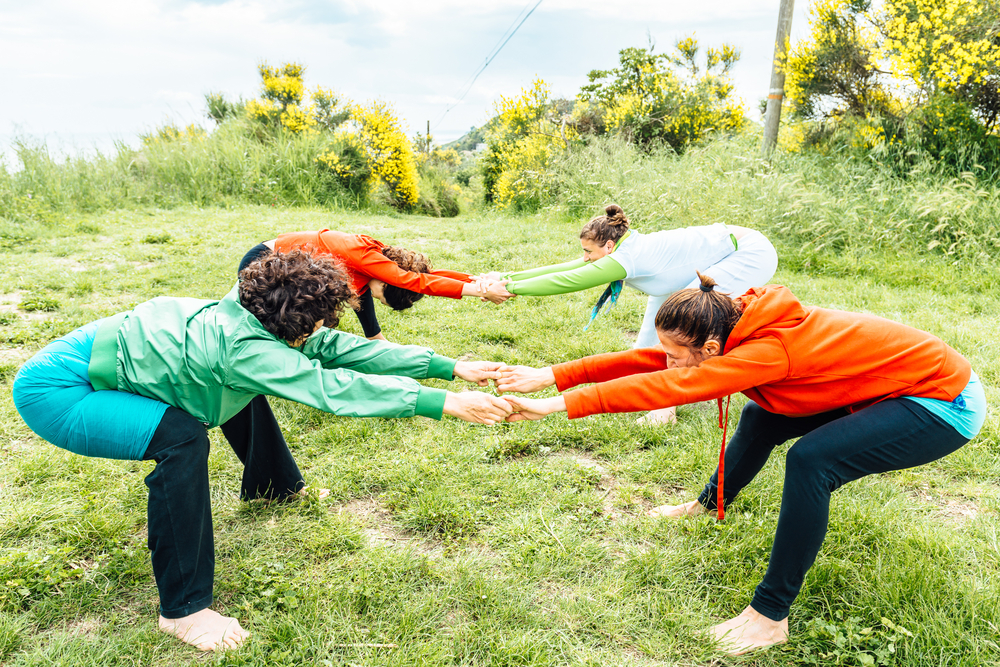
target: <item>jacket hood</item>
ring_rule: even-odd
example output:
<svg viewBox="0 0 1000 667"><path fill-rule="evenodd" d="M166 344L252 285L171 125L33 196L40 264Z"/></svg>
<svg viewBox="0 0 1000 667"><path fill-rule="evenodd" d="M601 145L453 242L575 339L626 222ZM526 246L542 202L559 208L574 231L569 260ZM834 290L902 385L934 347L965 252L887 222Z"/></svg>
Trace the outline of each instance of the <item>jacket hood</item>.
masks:
<svg viewBox="0 0 1000 667"><path fill-rule="evenodd" d="M743 313L727 340L723 353L724 354L746 341L759 337L769 331L793 328L801 323L810 312L786 287L779 285L769 285L762 287L755 287L735 299L743 308Z"/></svg>

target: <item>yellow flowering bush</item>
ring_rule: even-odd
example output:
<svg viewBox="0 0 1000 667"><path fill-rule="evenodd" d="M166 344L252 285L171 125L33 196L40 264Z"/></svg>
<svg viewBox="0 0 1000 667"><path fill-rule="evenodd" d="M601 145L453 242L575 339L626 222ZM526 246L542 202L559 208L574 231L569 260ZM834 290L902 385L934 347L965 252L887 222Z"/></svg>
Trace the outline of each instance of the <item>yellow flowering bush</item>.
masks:
<svg viewBox="0 0 1000 667"><path fill-rule="evenodd" d="M207 134L204 129L192 124L184 128L179 128L173 124L169 124L159 128L154 132L147 134L141 135L141 140L145 146L152 146L158 144L176 142L190 142L201 141L205 139Z"/></svg>
<svg viewBox="0 0 1000 667"><path fill-rule="evenodd" d="M538 207L546 189L550 163L556 151L565 150L569 141L577 136L574 127L556 121L548 112L551 106L549 85L537 78L530 88L526 88L516 97L501 97L495 104L496 114L487 132L487 150L482 162L485 201L501 208L531 210Z"/></svg>
<svg viewBox="0 0 1000 667"><path fill-rule="evenodd" d="M618 133L630 141L645 146L655 143L666 143L679 152L692 142L698 141L712 131L738 131L745 127L747 122L741 101L732 98L733 86L728 73L739 58L739 51L730 45L706 49L704 70L698 65L700 47L695 37L686 37L675 44L674 53L656 54L652 48L626 48L619 52L619 67L611 70L595 70L588 74L591 83L581 88L581 103L596 103L601 106L607 131Z"/></svg>
<svg viewBox="0 0 1000 667"><path fill-rule="evenodd" d="M810 36L791 49L786 68L786 94L793 114L802 121L822 121L809 126L803 137L807 144L822 147L843 146L877 158L906 174L916 159L923 155L944 169L954 171L973 169L976 164L1000 161L1000 147L994 132L1000 112L1000 44L994 27L1000 23L1000 7L993 3L970 0L887 0L877 5L869 0L816 0L811 7Z"/></svg>
<svg viewBox="0 0 1000 667"><path fill-rule="evenodd" d="M372 185L382 182L389 188L394 206L406 208L416 205L419 195L417 168L412 148L390 105L377 100L366 106L353 106L351 117L358 129L357 136L364 148L373 177Z"/></svg>

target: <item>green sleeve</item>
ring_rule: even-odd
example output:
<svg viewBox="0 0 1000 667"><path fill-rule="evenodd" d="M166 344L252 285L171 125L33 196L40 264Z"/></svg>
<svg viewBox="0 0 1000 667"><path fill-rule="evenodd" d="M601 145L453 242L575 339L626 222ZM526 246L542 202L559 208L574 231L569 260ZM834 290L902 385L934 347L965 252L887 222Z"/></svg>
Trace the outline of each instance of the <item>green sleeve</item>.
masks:
<svg viewBox="0 0 1000 667"><path fill-rule="evenodd" d="M259 339L244 341L240 348L233 351L234 359L225 381L226 386L245 392L277 396L338 415L356 417L409 417L420 415L441 419L446 394L444 390L420 386L412 377L451 379L455 361L434 354L427 348L397 345L383 341L368 341L360 337L331 330L312 335L300 351L278 342Z"/></svg>
<svg viewBox="0 0 1000 667"><path fill-rule="evenodd" d="M436 354L428 348L412 345L401 345L381 340L367 340L362 337L330 329L323 329L310 336L300 352L308 358L317 360L326 368L345 368L367 374L403 376L418 379L435 378L453 380L454 360Z"/></svg>
<svg viewBox="0 0 1000 667"><path fill-rule="evenodd" d="M547 274L572 270L583 266L587 263L582 258L555 265L550 265L516 272L504 273L502 277L513 281L519 281Z"/></svg>
<svg viewBox="0 0 1000 667"><path fill-rule="evenodd" d="M522 280L515 280L505 286L508 291L518 295L535 296L547 296L580 291L624 279L627 271L611 256L606 256L598 260L573 269Z"/></svg>

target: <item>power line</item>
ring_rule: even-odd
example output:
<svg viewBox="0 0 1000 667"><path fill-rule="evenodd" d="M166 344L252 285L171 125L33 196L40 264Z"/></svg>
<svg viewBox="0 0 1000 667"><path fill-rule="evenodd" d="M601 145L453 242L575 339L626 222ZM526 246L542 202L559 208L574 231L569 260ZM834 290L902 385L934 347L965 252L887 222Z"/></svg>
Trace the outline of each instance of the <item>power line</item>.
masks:
<svg viewBox="0 0 1000 667"><path fill-rule="evenodd" d="M454 104L444 111L434 124L435 129L448 113L453 109L460 104L480 75L510 40L527 19L535 10L541 4L542 0L538 0L525 14L525 10L530 4L525 6L511 24L512 27L516 23L512 31L510 26L501 37L498 42L499 46L495 46L488 55L482 66L472 75L471 80L465 87L459 98Z"/></svg>

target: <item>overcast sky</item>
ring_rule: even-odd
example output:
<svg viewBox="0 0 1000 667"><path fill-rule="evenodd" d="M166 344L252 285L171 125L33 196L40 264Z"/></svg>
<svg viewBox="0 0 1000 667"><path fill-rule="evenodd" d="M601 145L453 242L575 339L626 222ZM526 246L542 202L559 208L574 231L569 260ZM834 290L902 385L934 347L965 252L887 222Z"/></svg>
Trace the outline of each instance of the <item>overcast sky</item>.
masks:
<svg viewBox="0 0 1000 667"><path fill-rule="evenodd" d="M300 62L306 66L306 85L332 88L357 102L379 98L392 103L410 133L423 130L429 119L436 142L445 143L488 120L497 97L515 95L539 76L551 84L555 97L574 97L590 70L615 67L620 48L646 45L649 35L662 51L684 36L695 35L703 47L731 43L743 53L733 75L737 90L755 119L758 101L767 95L779 0L544 0L483 72L462 102L441 118L514 21L537 0L384 0L379 2L298 0L0 0L0 59L7 67L0 104L0 150L7 152L12 136L40 138L57 151L93 147L108 150L116 140L135 144L138 134L168 122L204 124L204 94L217 90L231 98L256 96L260 90L256 63ZM796 0L792 41L807 34L808 0Z"/></svg>

